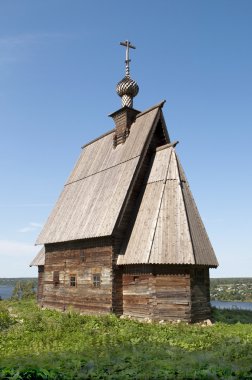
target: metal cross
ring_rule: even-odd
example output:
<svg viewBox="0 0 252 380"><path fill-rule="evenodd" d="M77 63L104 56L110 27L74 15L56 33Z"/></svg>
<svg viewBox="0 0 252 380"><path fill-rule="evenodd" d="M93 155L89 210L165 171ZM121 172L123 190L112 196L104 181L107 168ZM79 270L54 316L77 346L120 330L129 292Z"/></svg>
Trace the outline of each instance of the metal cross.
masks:
<svg viewBox="0 0 252 380"><path fill-rule="evenodd" d="M123 42L120 42L120 46L121 45L126 47L126 57L125 61L126 65L126 76L129 76L130 75L129 64L132 61L129 58L129 48L136 49L136 47L132 45L131 45L130 41L127 40Z"/></svg>

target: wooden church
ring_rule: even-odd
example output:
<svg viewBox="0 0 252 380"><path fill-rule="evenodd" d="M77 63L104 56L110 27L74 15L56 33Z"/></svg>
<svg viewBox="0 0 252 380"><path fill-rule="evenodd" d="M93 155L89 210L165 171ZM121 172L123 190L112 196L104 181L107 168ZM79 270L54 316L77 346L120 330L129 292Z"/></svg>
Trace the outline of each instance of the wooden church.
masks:
<svg viewBox="0 0 252 380"><path fill-rule="evenodd" d="M218 263L190 190L189 185L175 150L176 143L170 141L162 111L164 101L142 112L133 109L133 99L137 94L139 89L137 83L130 77L129 64L129 48L134 48L129 41L120 43L126 47L126 75L117 85L116 90L122 101L122 107L110 115L114 119L115 128L83 146L79 160L66 183L62 192L36 243L44 246L30 265L38 265L38 301L41 306L63 310L71 306L87 314L111 313L155 320L181 320L189 322L201 321L210 317L209 268L216 268Z"/></svg>

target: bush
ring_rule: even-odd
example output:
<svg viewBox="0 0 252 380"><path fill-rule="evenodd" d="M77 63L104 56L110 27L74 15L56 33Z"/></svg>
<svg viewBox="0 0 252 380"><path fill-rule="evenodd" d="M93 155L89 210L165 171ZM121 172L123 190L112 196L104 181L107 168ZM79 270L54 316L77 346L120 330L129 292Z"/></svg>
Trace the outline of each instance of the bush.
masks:
<svg viewBox="0 0 252 380"><path fill-rule="evenodd" d="M226 309L218 309L214 307L212 309L212 313L213 319L217 322L221 322L229 324L242 323L252 323L252 311L248 310Z"/></svg>
<svg viewBox="0 0 252 380"><path fill-rule="evenodd" d="M0 331L1 331L8 328L13 324L15 323L15 320L11 317L9 312L8 309L1 304L0 305Z"/></svg>

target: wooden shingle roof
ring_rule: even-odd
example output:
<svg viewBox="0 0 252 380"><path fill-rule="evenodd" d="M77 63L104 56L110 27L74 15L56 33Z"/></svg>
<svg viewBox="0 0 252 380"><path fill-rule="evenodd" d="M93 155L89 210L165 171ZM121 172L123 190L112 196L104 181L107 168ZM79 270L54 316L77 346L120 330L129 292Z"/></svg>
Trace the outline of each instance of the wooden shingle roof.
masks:
<svg viewBox="0 0 252 380"><path fill-rule="evenodd" d="M160 109L164 103L161 103L151 109L138 115L135 122L131 125L130 133L125 143L113 148L113 136L112 132L107 134L85 146L80 157L63 190L54 208L37 240L36 244L43 244L98 237L111 235L113 231L138 165L139 161L147 140L157 121L160 115Z"/></svg>
<svg viewBox="0 0 252 380"><path fill-rule="evenodd" d="M187 181L185 175L177 157L174 147L170 143L167 147L157 148L148 179L131 233L129 239L127 246L123 249L117 260L117 265L136 264L189 264L206 265L212 267L218 266L217 260L194 201Z"/></svg>
<svg viewBox="0 0 252 380"><path fill-rule="evenodd" d="M37 254L30 264L30 268L32 266L43 266L45 263L45 249L43 246L40 251Z"/></svg>

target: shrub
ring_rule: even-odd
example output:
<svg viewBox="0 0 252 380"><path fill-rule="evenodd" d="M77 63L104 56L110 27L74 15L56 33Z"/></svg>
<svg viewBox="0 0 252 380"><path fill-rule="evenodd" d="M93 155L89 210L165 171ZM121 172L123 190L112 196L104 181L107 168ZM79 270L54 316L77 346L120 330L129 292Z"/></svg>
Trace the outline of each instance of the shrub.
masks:
<svg viewBox="0 0 252 380"><path fill-rule="evenodd" d="M15 321L11 316L8 310L4 305L0 304L0 331L1 331L8 328L9 327L16 322Z"/></svg>

